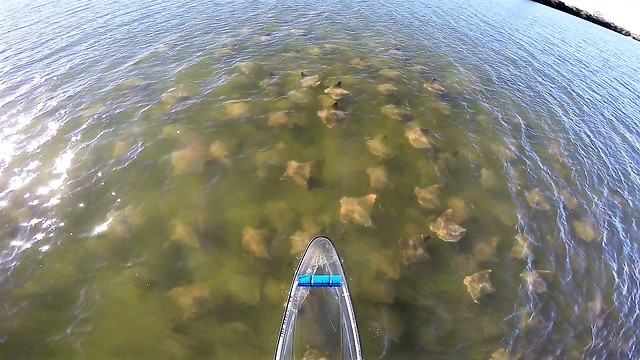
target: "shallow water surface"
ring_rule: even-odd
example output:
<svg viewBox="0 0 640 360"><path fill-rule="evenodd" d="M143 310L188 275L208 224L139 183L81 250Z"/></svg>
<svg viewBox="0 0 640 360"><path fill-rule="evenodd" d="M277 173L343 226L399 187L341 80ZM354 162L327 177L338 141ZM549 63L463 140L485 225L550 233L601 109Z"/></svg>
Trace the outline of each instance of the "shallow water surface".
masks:
<svg viewBox="0 0 640 360"><path fill-rule="evenodd" d="M214 4L160 1L117 3L14 0L0 4L0 180L0 358L31 359L64 358L244 359L272 357L288 289L299 256L315 233L331 236L344 260L366 358L413 359L639 358L640 251L638 247L639 139L640 48L635 41L529 1L501 0L490 5L461 2L362 2L284 3L227 1ZM339 81L349 94L336 100L324 91ZM313 349L322 352L323 339L317 337Z"/></svg>

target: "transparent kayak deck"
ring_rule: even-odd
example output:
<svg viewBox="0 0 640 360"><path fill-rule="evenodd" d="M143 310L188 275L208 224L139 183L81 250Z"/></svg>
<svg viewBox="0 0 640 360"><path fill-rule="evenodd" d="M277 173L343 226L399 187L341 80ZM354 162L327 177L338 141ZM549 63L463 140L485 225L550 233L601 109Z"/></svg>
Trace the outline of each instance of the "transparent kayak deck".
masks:
<svg viewBox="0 0 640 360"><path fill-rule="evenodd" d="M304 254L294 276L284 314L274 359L346 359L362 359L358 330L346 280L340 259L330 239L319 235L311 241Z"/></svg>

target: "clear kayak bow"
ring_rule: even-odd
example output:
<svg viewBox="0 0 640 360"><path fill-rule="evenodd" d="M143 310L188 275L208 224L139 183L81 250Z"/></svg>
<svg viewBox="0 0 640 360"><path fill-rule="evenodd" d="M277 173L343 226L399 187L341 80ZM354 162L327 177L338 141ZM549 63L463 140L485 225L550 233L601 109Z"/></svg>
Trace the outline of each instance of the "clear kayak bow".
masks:
<svg viewBox="0 0 640 360"><path fill-rule="evenodd" d="M318 236L311 241L306 250L296 271L290 290L274 358L275 360L304 359L362 359L358 330L346 280L340 259L332 242L326 237Z"/></svg>

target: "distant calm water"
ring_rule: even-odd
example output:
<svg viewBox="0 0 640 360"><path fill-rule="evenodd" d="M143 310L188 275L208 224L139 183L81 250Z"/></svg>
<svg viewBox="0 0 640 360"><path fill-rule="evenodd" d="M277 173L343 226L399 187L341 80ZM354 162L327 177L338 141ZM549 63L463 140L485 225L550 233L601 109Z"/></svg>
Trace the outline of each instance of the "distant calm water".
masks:
<svg viewBox="0 0 640 360"><path fill-rule="evenodd" d="M366 359L640 359L640 126L640 43L529 1L501 0L490 3L455 1L192 2L188 1L4 1L0 8L0 359L243 359L272 357L288 289L300 252L316 232L332 237L345 261ZM458 242L444 242L437 237L437 220L448 208L466 232ZM336 101L322 91L339 81L350 94ZM317 87L302 87L300 71L321 81ZM347 215L342 204L364 205ZM309 165L293 172L290 160ZM323 351L320 333L311 348Z"/></svg>

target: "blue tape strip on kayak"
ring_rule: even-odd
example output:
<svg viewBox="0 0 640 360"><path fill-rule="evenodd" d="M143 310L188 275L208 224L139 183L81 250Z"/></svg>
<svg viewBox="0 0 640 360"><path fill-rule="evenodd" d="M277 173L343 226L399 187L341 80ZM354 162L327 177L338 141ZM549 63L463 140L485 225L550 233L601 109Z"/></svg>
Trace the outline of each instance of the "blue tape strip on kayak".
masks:
<svg viewBox="0 0 640 360"><path fill-rule="evenodd" d="M340 275L333 275L315 274L313 275L298 275L298 286L305 287L338 287L342 286L342 280Z"/></svg>

